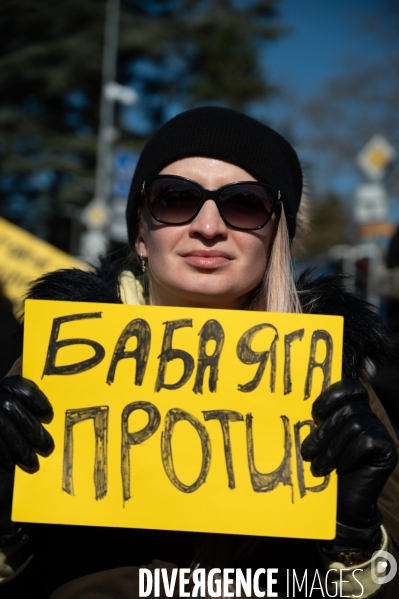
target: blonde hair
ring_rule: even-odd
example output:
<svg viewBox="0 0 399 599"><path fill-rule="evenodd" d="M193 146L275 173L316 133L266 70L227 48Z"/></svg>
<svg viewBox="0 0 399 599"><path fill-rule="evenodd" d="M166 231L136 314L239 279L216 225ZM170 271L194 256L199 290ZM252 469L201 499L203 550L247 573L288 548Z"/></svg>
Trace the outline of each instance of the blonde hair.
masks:
<svg viewBox="0 0 399 599"><path fill-rule="evenodd" d="M266 271L260 287L256 295L249 308L250 310L274 312L282 312L301 313L302 309L293 277L290 244L284 209L281 205L281 211L276 233L273 242Z"/></svg>

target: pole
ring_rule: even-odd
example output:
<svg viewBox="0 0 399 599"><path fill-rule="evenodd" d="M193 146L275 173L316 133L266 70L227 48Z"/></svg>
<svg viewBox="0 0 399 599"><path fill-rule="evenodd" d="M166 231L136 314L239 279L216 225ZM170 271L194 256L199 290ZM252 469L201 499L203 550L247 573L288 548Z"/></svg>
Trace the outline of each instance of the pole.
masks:
<svg viewBox="0 0 399 599"><path fill-rule="evenodd" d="M102 86L101 90L99 128L97 147L95 186L95 194L86 211L84 221L88 229L86 233L82 235L80 250L80 255L84 259L93 261L96 257L106 249L108 238L106 230L108 218L111 186L112 146L115 135L114 122L115 100L108 97L105 93L106 85L116 80L120 0L107 0L106 7L102 73Z"/></svg>
<svg viewBox="0 0 399 599"><path fill-rule="evenodd" d="M95 197L102 200L107 204L110 196L111 172L111 156L112 144L114 140L114 111L115 101L108 98L105 93L106 84L116 80L118 41L119 11L119 6L120 0L107 0L106 11L104 43L102 78L102 86L100 106L100 122L97 149L96 182L95 185Z"/></svg>

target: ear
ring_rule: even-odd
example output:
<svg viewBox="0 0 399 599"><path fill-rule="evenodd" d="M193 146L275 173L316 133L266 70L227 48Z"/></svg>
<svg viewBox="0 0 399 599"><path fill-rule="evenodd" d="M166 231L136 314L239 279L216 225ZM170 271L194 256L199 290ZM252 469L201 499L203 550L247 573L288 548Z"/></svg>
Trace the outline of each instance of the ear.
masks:
<svg viewBox="0 0 399 599"><path fill-rule="evenodd" d="M145 239L145 235L142 229L140 226L139 235L136 242L135 243L135 247L137 255L140 256L142 255L142 258L148 258L147 244L146 243Z"/></svg>

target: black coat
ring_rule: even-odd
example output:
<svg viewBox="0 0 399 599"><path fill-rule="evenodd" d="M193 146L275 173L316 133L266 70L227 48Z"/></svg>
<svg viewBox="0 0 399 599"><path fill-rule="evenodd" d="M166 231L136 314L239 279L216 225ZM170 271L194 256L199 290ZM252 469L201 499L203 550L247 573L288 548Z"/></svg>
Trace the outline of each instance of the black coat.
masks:
<svg viewBox="0 0 399 599"><path fill-rule="evenodd" d="M150 564L154 558L176 563L180 568L189 566L197 549L204 540L204 536L194 533L74 526L48 525L31 525L31 543L34 557L26 572L15 581L1 587L1 595L4 599L20 597L25 599L44 598L61 585L78 577L104 570L125 566ZM386 331L374 309L362 300L345 291L341 278L326 276L312 280L310 276L301 276L297 284L304 313L328 314L344 316L344 344L343 371L344 377L357 378L361 376L366 361L384 360L390 352ZM123 264L103 261L100 267L89 272L73 269L58 271L44 276L32 285L28 298L114 303L121 303L118 280ZM261 538L245 565L254 569L277 567L282 574L278 587L279 595L285 598L285 571L295 569L299 577L305 569L322 569L321 560L314 541L299 539ZM241 561L236 561L235 552L242 538L230 536L227 550L223 539L224 535L213 535L212 545L216 548L219 542L223 556L223 564L218 563L219 567L244 567Z"/></svg>

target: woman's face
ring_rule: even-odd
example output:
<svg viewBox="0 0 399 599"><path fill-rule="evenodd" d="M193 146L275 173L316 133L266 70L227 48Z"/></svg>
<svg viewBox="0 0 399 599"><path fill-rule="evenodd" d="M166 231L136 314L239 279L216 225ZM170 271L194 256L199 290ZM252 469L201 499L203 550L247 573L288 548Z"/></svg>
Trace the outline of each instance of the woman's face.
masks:
<svg viewBox="0 0 399 599"><path fill-rule="evenodd" d="M213 200L207 200L193 222L183 225L168 225L157 222L149 215L148 207L144 205L139 239L136 243L136 252L148 261L147 269L150 279L150 304L155 305L206 307L240 309L248 306L248 296L260 283L265 272L274 226L274 218L262 229L254 231L235 230L224 223ZM160 174L178 175L196 181L206 189L213 190L231 182L255 180L249 173L238 166L216 159L201 157L188 157L172 163L163 169Z"/></svg>

